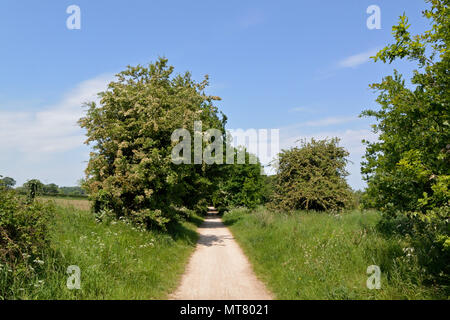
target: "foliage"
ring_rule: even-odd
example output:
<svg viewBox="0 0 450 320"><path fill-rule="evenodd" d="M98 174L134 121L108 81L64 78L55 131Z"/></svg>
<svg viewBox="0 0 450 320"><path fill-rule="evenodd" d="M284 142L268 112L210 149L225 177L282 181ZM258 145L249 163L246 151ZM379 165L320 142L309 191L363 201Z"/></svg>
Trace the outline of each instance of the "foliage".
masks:
<svg viewBox="0 0 450 320"><path fill-rule="evenodd" d="M293 148L289 150L283 150L279 155L279 166L276 181L275 192L273 198L275 207L286 210L299 209L324 211L327 210L335 211L350 207L353 203L351 190L344 177L348 174L345 170L348 153L344 148L338 146L339 139L334 138L330 140L318 140L312 139L310 142L302 141L301 146Z"/></svg>
<svg viewBox="0 0 450 320"><path fill-rule="evenodd" d="M171 136L174 130L181 128L188 129L193 138L194 121L201 119L204 131L212 127L224 133L225 117L219 118L218 109L212 102L221 98L207 95L203 92L208 84L208 76L200 83L195 82L188 72L182 75L172 76L174 68L167 64L167 59L160 58L157 62L146 67L142 66L130 67L117 75L117 79L109 84L108 89L100 94L101 101L99 105L93 102L88 105L87 115L79 121L80 125L87 130L87 143L92 145L94 150L91 154L86 173L85 187L92 198L94 211L112 210L118 218L123 216L148 226L164 227L170 220L176 220L178 207L194 208L200 203L209 200L216 187L214 180L220 170L217 165L174 164L171 160L172 143Z"/></svg>
<svg viewBox="0 0 450 320"><path fill-rule="evenodd" d="M35 197L43 193L44 185L37 179L30 179L32 180L28 180L24 185L24 188L27 192L28 197L29 201L34 201Z"/></svg>
<svg viewBox="0 0 450 320"><path fill-rule="evenodd" d="M15 277L19 277L29 279L34 279L39 272L42 266L41 257L49 251L49 222L53 215L54 209L52 205L38 202L24 202L22 197L18 196L15 191L0 187L0 276L1 280L0 285L0 299L9 297L11 293L9 289Z"/></svg>
<svg viewBox="0 0 450 320"><path fill-rule="evenodd" d="M222 168L223 172L220 176L218 188L213 197L213 205L222 213L226 208L235 207L239 207L256 208L263 200L263 175L261 174L263 169L258 160L256 164L250 164L250 154L244 149L246 162L243 164L234 164L226 165Z"/></svg>
<svg viewBox="0 0 450 320"><path fill-rule="evenodd" d="M16 185L16 181L12 178L11 177L7 177L1 178L1 175L0 178L0 187L3 186L10 189L11 188L12 188Z"/></svg>
<svg viewBox="0 0 450 320"><path fill-rule="evenodd" d="M58 190L58 195L67 196L78 196L83 197L81 196L86 196L86 194L84 190L80 187L77 186L73 187L59 187Z"/></svg>
<svg viewBox="0 0 450 320"><path fill-rule="evenodd" d="M57 185L53 183L49 184L43 185L43 193L46 195L55 195L59 193L59 189Z"/></svg>
<svg viewBox="0 0 450 320"><path fill-rule="evenodd" d="M359 208L360 209L364 208L364 204L363 199L365 195L365 192L361 190L355 190L357 191L353 191L353 195L355 208Z"/></svg>
<svg viewBox="0 0 450 320"><path fill-rule="evenodd" d="M448 189L450 178L450 97L449 76L450 64L448 46L450 38L449 0L428 0L432 7L424 12L424 16L431 21L432 28L423 34L414 36L410 34L407 16L401 16L398 24L392 28L395 43L386 47L377 54L373 59L390 63L397 59L407 59L417 65L409 87L396 69L394 75L383 78L382 82L370 86L380 93L377 100L382 109L364 111L362 115L375 117L378 123L373 126L374 132L379 134L379 140L373 143L367 142L365 160L362 164L362 171L368 184L365 200L367 205L382 210L384 214L383 229L400 230L405 234L413 235L412 240L418 248L428 244L428 249L421 248L424 255L421 260L429 260L433 263L426 263L430 272L437 275L448 272L436 266L444 266L448 257L449 228L448 226L450 193ZM388 227L392 223L396 223L397 227Z"/></svg>
<svg viewBox="0 0 450 320"><path fill-rule="evenodd" d="M263 182L262 181L263 185L261 192L262 192L262 203L267 203L271 202L273 198L276 180L276 175L264 175L262 176Z"/></svg>

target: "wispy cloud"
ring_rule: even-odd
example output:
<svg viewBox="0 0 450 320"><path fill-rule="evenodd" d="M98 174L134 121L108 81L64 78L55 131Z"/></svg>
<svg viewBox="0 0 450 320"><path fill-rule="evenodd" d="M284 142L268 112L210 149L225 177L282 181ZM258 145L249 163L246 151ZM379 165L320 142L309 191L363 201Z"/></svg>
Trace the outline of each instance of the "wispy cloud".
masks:
<svg viewBox="0 0 450 320"><path fill-rule="evenodd" d="M319 81L323 81L332 78L337 74L339 70L349 68L356 68L366 63L371 61L371 57L376 55L380 48L375 48L370 50L360 53L352 55L342 59L336 63L330 66L316 71L316 76L315 74L314 80Z"/></svg>
<svg viewBox="0 0 450 320"><path fill-rule="evenodd" d="M322 119L311 121L306 122L302 124L303 126L314 127L321 127L333 125L346 123L350 122L355 121L359 118L352 116L350 117L329 117Z"/></svg>
<svg viewBox="0 0 450 320"><path fill-rule="evenodd" d="M311 108L303 107L294 107L289 110L289 112L312 112L313 110Z"/></svg>
<svg viewBox="0 0 450 320"><path fill-rule="evenodd" d="M102 75L95 78L82 82L69 92L64 95L60 102L55 105L42 108L40 111L0 111L0 149L10 152L19 152L26 157L38 157L42 154L66 151L81 146L85 138L83 132L77 124L77 120L82 116L84 111L82 107L83 103L90 101L96 100L98 92L105 90L108 82L112 79L112 75Z"/></svg>
<svg viewBox="0 0 450 320"><path fill-rule="evenodd" d="M377 47L376 49L372 49L368 51L353 55L346 58L338 62L338 67L341 68L354 68L370 61L370 57L375 56L376 54L379 50Z"/></svg>
<svg viewBox="0 0 450 320"><path fill-rule="evenodd" d="M351 122L359 120L357 116L337 116L335 117L328 117L320 119L308 121L297 123L284 127L283 129L290 130L300 129L308 127L327 127L329 126L342 124Z"/></svg>

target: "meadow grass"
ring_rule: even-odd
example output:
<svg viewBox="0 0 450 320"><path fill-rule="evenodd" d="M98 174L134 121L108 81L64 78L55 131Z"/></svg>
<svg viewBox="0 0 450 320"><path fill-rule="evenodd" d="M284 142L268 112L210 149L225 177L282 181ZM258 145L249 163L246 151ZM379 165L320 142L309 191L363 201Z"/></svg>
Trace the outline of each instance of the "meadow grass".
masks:
<svg viewBox="0 0 450 320"><path fill-rule="evenodd" d="M77 209L86 211L90 210L91 206L90 201L86 199L75 198L65 197L64 198L60 197L42 196L44 197L39 197L40 200L47 201L53 201L56 205L64 207L73 207Z"/></svg>
<svg viewBox="0 0 450 320"><path fill-rule="evenodd" d="M36 277L31 281L16 277L12 288L13 296L18 299L164 299L175 289L183 272L188 259L195 247L197 239L196 227L202 220L198 217L193 217L188 221L170 225L166 233L162 232L142 230L123 220L100 223L96 222L93 214L88 211L75 208L76 207L86 207L77 200L63 200L66 201L78 201L76 203L65 202L66 207L58 205L51 233L51 251L42 254L41 260L45 262L41 266L30 261L30 265L36 269ZM81 271L81 290L69 290L65 284L69 276L66 272L68 265L77 265Z"/></svg>
<svg viewBox="0 0 450 320"><path fill-rule="evenodd" d="M436 288L424 286L422 282L422 270L418 265L415 256L409 252L404 240L397 238L386 238L377 232L375 226L380 217L376 211L365 212L355 211L339 215L311 212L294 212L287 214L272 212L262 207L254 211L243 209L234 209L223 216L224 223L229 226L234 236L249 258L257 274L278 299L419 299L448 298ZM371 265L378 265L381 270L381 289L368 290L366 283L368 278L367 267Z"/></svg>

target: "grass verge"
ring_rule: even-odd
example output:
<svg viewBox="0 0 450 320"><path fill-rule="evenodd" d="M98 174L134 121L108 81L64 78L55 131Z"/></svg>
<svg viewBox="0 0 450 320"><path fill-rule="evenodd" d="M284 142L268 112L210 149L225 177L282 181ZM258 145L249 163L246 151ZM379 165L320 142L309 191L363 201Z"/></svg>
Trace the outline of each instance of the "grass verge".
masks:
<svg viewBox="0 0 450 320"><path fill-rule="evenodd" d="M194 217L189 221L170 225L168 233L140 230L125 221L113 221L109 223L97 223L90 212L78 209L71 205L64 207L59 204L51 233L51 250L41 255L39 264L30 260L30 267L37 272L32 282L15 277L11 290L13 298L22 299L163 299L175 289L189 257L195 247L197 239L196 227L202 220L198 217ZM81 290L69 290L66 285L69 275L65 272L70 265L77 265L81 271ZM78 202L74 204L80 206Z"/></svg>
<svg viewBox="0 0 450 320"><path fill-rule="evenodd" d="M397 238L386 238L377 232L375 226L379 218L378 212L364 212L356 211L340 215L309 212L294 212L290 214L274 213L262 207L252 212L244 209L236 209L226 213L223 218L225 224L229 226L233 234L249 258L258 276L263 280L278 299L419 299L448 298L437 288L422 285L422 270L418 266L415 255L409 251L404 240ZM378 265L381 270L381 290L368 290L366 283L369 276L366 272L369 265Z"/></svg>

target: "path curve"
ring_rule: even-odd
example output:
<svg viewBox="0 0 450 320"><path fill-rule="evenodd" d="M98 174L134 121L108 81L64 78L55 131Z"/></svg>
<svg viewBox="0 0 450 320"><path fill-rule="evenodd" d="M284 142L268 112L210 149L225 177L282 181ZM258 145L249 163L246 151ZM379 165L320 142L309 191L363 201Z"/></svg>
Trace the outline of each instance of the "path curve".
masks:
<svg viewBox="0 0 450 320"><path fill-rule="evenodd" d="M272 294L266 289L264 285L255 275L248 260L228 229L218 216L212 217L205 217L205 220L198 230L200 235L195 252L191 257L186 270L182 277L180 286L170 297L171 299L188 300L268 300L273 299Z"/></svg>

